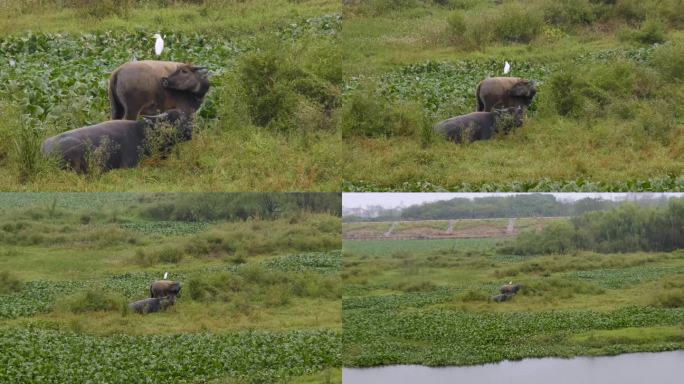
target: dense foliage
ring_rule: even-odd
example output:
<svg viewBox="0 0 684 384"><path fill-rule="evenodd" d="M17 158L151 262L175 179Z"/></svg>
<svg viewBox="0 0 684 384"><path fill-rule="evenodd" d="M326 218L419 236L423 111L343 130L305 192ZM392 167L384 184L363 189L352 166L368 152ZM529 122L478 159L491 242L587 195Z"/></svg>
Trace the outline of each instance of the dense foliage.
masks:
<svg viewBox="0 0 684 384"><path fill-rule="evenodd" d="M684 199L673 199L664 207L647 208L632 204L624 204L614 209L597 212L589 212L574 218L569 222L561 222L550 225L539 232L523 233L512 247L504 247L503 252L510 252L518 254L565 253L577 250L589 250L601 252L665 251L684 248Z"/></svg>
<svg viewBox="0 0 684 384"><path fill-rule="evenodd" d="M341 357L340 350L340 334L332 331L254 332L226 335L206 333L193 334L134 336L119 335L108 337L101 337L78 333L36 329L2 329L0 333L0 363L4 368L0 375L0 381L18 383L61 382L156 383L161 381L171 383L183 383L229 376L246 380L252 383L277 382L292 376L299 376L326 368L339 366ZM26 356L33 356L27 365Z"/></svg>
<svg viewBox="0 0 684 384"><path fill-rule="evenodd" d="M235 193L227 194L207 193L174 195L165 201L148 204L141 209L141 216L156 220L168 220L187 221L244 220L248 218L275 219L282 216L286 217L303 212L340 214L341 208L341 194L329 193Z"/></svg>
<svg viewBox="0 0 684 384"><path fill-rule="evenodd" d="M586 212L604 210L618 206L620 203L605 199L588 197L576 201L572 201L559 199L549 194L518 194L506 196L468 198L456 197L452 199L414 205L404 208L387 209L380 206L366 208L373 211L375 217L363 218L352 215L345 215L344 222L360 221L421 220L462 219L491 218L542 217L555 216L573 216L582 214ZM650 198L646 195L642 195L639 204L644 205L663 205L668 200L657 196Z"/></svg>

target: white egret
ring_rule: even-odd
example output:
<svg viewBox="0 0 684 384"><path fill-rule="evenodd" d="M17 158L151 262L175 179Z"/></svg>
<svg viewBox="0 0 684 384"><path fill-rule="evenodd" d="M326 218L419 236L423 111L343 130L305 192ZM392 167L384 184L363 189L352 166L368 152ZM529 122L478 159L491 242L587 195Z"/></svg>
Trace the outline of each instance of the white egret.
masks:
<svg viewBox="0 0 684 384"><path fill-rule="evenodd" d="M510 71L510 66L509 62L505 61L504 69L503 73L506 74L508 74Z"/></svg>
<svg viewBox="0 0 684 384"><path fill-rule="evenodd" d="M168 275L168 272L165 272L163 278L163 279L167 279Z"/></svg>
<svg viewBox="0 0 684 384"><path fill-rule="evenodd" d="M164 48L164 42L161 35L158 33L153 36L156 40L155 45L155 54L158 56L160 56Z"/></svg>
<svg viewBox="0 0 684 384"><path fill-rule="evenodd" d="M9 60L9 64L11 67L15 67L16 65L16 60L12 58L10 59Z"/></svg>

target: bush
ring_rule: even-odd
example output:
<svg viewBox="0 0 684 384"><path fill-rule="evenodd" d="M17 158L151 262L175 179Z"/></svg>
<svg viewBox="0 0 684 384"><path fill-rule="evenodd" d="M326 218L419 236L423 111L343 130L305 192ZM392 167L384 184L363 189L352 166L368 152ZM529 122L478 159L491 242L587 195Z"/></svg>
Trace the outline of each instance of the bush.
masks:
<svg viewBox="0 0 684 384"><path fill-rule="evenodd" d="M567 66L554 73L545 85L545 106L562 116L568 116L576 118L592 118L607 115L613 105L617 106L615 112L625 106L627 101L652 98L659 95L657 91L659 81L655 73L631 61L619 60L610 64L597 65Z"/></svg>
<svg viewBox="0 0 684 384"><path fill-rule="evenodd" d="M310 273L293 274L283 271L269 270L257 265L247 265L232 273L226 272L218 273L207 276L196 276L191 278L188 283L189 296L195 301L206 302L217 301L237 303L242 307L245 301L256 304L261 303L267 306L278 306L287 304L292 296L301 297L324 298L339 298L341 293L341 285L339 277Z"/></svg>
<svg viewBox="0 0 684 384"><path fill-rule="evenodd" d="M245 55L239 59L235 74L226 79L232 89L223 98L229 99L231 113L247 113L252 123L258 126L272 128L283 131L288 131L298 128L303 130L332 129L334 125L330 117L332 110L339 107L339 89L337 85L341 80L341 67L339 63L332 63L326 55L336 52L332 44L313 44L313 48L283 46L282 42L265 42L263 49ZM333 84L330 80L338 82Z"/></svg>
<svg viewBox="0 0 684 384"><path fill-rule="evenodd" d="M631 34L631 39L642 44L646 44L649 45L657 43L663 43L666 39L665 28L664 24L660 21L655 19L647 19L642 25L639 30Z"/></svg>
<svg viewBox="0 0 684 384"><path fill-rule="evenodd" d="M655 50L650 61L651 65L668 80L680 81L684 80L684 43L680 42L671 42L658 47Z"/></svg>
<svg viewBox="0 0 684 384"><path fill-rule="evenodd" d="M543 13L544 20L549 24L559 27L567 28L579 25L590 24L595 21L595 16L592 7L587 0L567 0L563 1L552 1L544 4Z"/></svg>
<svg viewBox="0 0 684 384"><path fill-rule="evenodd" d="M95 288L80 292L62 299L56 304L57 308L74 313L79 313L99 311L120 311L127 306L125 299L119 295L104 292L104 288Z"/></svg>
<svg viewBox="0 0 684 384"><path fill-rule="evenodd" d="M0 271L0 295L8 294L21 291L23 287L23 282L9 272L7 271Z"/></svg>
<svg viewBox="0 0 684 384"><path fill-rule="evenodd" d="M465 18L462 12L458 11L452 11L447 18L448 30L448 34L451 39L458 42L462 41L467 27Z"/></svg>
<svg viewBox="0 0 684 384"><path fill-rule="evenodd" d="M399 101L392 103L377 95L373 91L362 90L354 92L343 104L342 121L342 131L343 137L357 136L374 137L409 136L420 134L424 121L423 108L416 102Z"/></svg>
<svg viewBox="0 0 684 384"><path fill-rule="evenodd" d="M542 30L544 23L542 15L531 8L526 8L522 7L518 4L511 4L503 7L491 25L494 31L494 36L506 42L528 43L534 39Z"/></svg>

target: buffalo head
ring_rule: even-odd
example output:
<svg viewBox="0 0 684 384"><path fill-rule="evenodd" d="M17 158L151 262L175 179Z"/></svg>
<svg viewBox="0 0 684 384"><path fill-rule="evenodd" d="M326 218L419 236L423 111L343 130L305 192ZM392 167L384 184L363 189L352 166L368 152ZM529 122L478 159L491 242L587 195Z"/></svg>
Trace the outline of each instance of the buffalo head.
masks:
<svg viewBox="0 0 684 384"><path fill-rule="evenodd" d="M191 140L192 138L193 123L191 118L182 111L177 109L173 109L157 115L151 116L141 116L147 127L153 128L159 124L168 124L176 128L179 140L184 141Z"/></svg>
<svg viewBox="0 0 684 384"><path fill-rule="evenodd" d="M535 81L529 80L521 80L509 90L509 96L531 99L535 96L537 91L536 89L536 85Z"/></svg>
<svg viewBox="0 0 684 384"><path fill-rule="evenodd" d="M209 91L209 83L207 69L204 67L192 66L187 64L185 65L179 65L175 72L171 73L168 77L162 77L162 86L166 88L181 91L188 91L202 98Z"/></svg>

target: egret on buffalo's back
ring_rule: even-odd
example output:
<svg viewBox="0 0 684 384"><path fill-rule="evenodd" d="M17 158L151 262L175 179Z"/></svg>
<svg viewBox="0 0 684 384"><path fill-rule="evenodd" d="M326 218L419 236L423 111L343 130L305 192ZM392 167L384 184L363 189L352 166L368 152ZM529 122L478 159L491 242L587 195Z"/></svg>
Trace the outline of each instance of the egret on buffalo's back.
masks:
<svg viewBox="0 0 684 384"><path fill-rule="evenodd" d="M160 56L164 48L164 42L160 34L158 33L153 36L156 40L155 45L155 54L158 56Z"/></svg>

